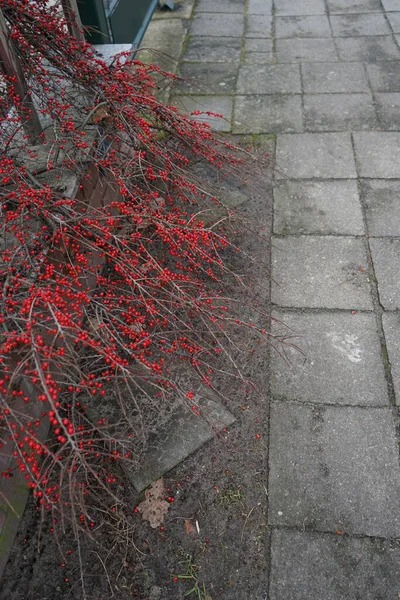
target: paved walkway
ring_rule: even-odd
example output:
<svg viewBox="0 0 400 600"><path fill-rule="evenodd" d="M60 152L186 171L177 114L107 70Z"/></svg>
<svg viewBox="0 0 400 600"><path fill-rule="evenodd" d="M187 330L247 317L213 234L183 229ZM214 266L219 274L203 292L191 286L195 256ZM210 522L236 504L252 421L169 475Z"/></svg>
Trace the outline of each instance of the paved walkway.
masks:
<svg viewBox="0 0 400 600"><path fill-rule="evenodd" d="M190 98L174 97L188 109L202 107L223 113L234 123L234 132L276 134L276 160L278 165L274 185L274 213L273 290L274 316L303 336L297 340L305 355L289 352L294 367L288 368L277 355L272 360L269 478L268 484L271 567L268 600L394 600L400 598L400 501L399 437L396 429L400 397L400 163L400 0L198 0L180 72L189 80L182 89ZM217 128L229 131L230 123L218 121Z"/></svg>

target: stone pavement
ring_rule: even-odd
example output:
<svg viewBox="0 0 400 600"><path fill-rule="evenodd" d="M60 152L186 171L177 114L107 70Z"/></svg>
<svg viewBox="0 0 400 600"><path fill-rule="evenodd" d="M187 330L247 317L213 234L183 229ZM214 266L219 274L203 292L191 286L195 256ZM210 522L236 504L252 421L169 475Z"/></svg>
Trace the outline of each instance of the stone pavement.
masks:
<svg viewBox="0 0 400 600"><path fill-rule="evenodd" d="M274 187L274 246L272 258L275 332L295 334L302 353L287 347L291 368L275 353L272 359L269 477L270 580L267 600L394 600L400 598L400 483L398 417L400 393L400 0L198 0L186 28L191 32L184 44L180 71L186 80L171 100L187 110L202 109L224 113L226 122L209 118L220 131L276 135L276 169Z"/></svg>

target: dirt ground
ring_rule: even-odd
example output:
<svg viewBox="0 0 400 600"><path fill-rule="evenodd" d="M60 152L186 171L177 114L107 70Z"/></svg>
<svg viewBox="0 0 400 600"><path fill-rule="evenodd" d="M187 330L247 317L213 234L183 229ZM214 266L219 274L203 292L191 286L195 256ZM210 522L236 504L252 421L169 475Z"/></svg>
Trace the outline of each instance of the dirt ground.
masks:
<svg viewBox="0 0 400 600"><path fill-rule="evenodd" d="M69 535L58 541L66 558L61 557L54 535L50 517L43 523L32 499L27 506L7 567L0 585L0 600L125 600L262 600L267 597L269 535L266 516L268 499L267 484L268 420L269 405L268 382L268 344L261 344L248 352L242 370L256 384L253 391L240 384L224 391L229 398L228 408L236 416L236 423L217 436L163 478L172 499L163 528L152 529L134 509L144 496L132 493L130 500L134 529L126 534L127 546L117 545L110 536L99 533L97 543L83 540L80 549ZM260 257L253 270L263 294L264 309L268 312L268 262L271 225L271 196L268 174L263 173L246 192L250 199L239 208L249 217L250 229L242 244L253 256ZM85 595L82 590L80 571L84 572ZM265 140L269 148L273 140Z"/></svg>

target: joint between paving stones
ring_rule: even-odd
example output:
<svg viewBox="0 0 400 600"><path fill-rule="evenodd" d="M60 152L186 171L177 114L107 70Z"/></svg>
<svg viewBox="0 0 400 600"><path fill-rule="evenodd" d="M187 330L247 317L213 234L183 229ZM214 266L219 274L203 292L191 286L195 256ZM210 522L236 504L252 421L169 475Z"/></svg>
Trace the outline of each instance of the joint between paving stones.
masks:
<svg viewBox="0 0 400 600"><path fill-rule="evenodd" d="M274 530L281 531L294 531L302 533L308 532L320 536L325 536L335 538L340 538L367 539L371 541L375 541L383 542L388 541L398 543L400 543L400 537L386 537L366 534L350 533L345 531L341 531L338 533L332 530L331 531L322 529L315 529L311 527L301 527L269 524L268 527L271 532Z"/></svg>
<svg viewBox="0 0 400 600"><path fill-rule="evenodd" d="M384 365L384 370L388 391L389 401L394 412L396 406L396 400L393 379L383 324L382 316L385 312L384 308L380 300L378 284L373 258L369 241L369 227L366 215L366 208L360 181L361 177L357 177L357 183L361 208L366 235L365 240L366 251L369 268L372 275L370 279L371 295L377 324L378 334L380 340L382 360ZM351 139L355 159L356 167L359 174L359 166L357 163L357 154L355 148L353 133ZM400 443L399 432L396 431L398 445L400 450ZM394 413L394 418L396 423L396 414Z"/></svg>
<svg viewBox="0 0 400 600"><path fill-rule="evenodd" d="M312 409L329 407L334 409L351 408L356 408L368 411L370 409L377 410L381 410L385 408L390 408L389 404L386 406L382 404L378 405L368 404L369 405L361 404L352 404L326 401L322 402L313 402L305 400L300 400L296 398L291 398L283 396L280 396L274 393L270 393L271 402L275 403L290 404L305 407Z"/></svg>

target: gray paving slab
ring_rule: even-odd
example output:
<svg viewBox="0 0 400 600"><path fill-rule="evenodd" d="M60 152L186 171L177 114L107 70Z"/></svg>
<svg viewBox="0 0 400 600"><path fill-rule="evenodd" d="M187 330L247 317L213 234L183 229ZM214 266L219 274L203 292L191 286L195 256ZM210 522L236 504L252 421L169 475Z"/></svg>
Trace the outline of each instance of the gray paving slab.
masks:
<svg viewBox="0 0 400 600"><path fill-rule="evenodd" d="M286 177L294 179L323 178L332 178L345 179L357 177L350 135L346 133L307 133L292 135L279 134L277 140L276 161L279 169L276 174L277 179Z"/></svg>
<svg viewBox="0 0 400 600"><path fill-rule="evenodd" d="M400 133L394 132L355 132L353 135L357 164L360 177L375 178L400 178Z"/></svg>
<svg viewBox="0 0 400 600"><path fill-rule="evenodd" d="M272 326L274 335L289 336L289 342L301 348L301 353L294 347L281 348L291 365L286 364L277 353L273 353L271 363L271 391L274 398L298 401L307 403L370 406L388 406L389 401L375 314L362 312L310 313L291 313L283 311L274 311L272 316L280 321Z"/></svg>
<svg viewBox="0 0 400 600"><path fill-rule="evenodd" d="M400 93L393 92L395 93L377 93L374 95L376 108L379 121L380 128L387 131L400 131Z"/></svg>
<svg viewBox="0 0 400 600"><path fill-rule="evenodd" d="M383 6L386 11L396 11L399 9L399 5L398 0L381 0Z"/></svg>
<svg viewBox="0 0 400 600"><path fill-rule="evenodd" d="M378 92L400 92L400 61L396 61L382 62L377 63L371 63L366 65L366 67L372 90Z"/></svg>
<svg viewBox="0 0 400 600"><path fill-rule="evenodd" d="M352 0L350 3L349 0L327 0L327 4L330 14L362 13L373 12L382 12L382 5L380 0Z"/></svg>
<svg viewBox="0 0 400 600"><path fill-rule="evenodd" d="M373 100L371 94L330 94L308 95L304 96L304 122L306 130L315 132L320 131L370 130L376 128L377 122Z"/></svg>
<svg viewBox="0 0 400 600"><path fill-rule="evenodd" d="M245 38L244 45L244 64L259 64L270 63L274 62L273 49L273 43L272 39L266 38Z"/></svg>
<svg viewBox="0 0 400 600"><path fill-rule="evenodd" d="M216 3L215 0L197 0L196 7L196 12L221 13L243 13L245 8L243 0L219 0Z"/></svg>
<svg viewBox="0 0 400 600"><path fill-rule="evenodd" d="M393 538L400 536L400 471L394 421L389 408L372 408L321 406L310 407L289 402L273 402L271 406L269 500L269 524L334 532L338 530L353 534Z"/></svg>
<svg viewBox="0 0 400 600"><path fill-rule="evenodd" d="M400 180L368 179L360 179L361 198L364 205L369 235L374 236L383 236L400 237Z"/></svg>
<svg viewBox="0 0 400 600"><path fill-rule="evenodd" d="M387 11L397 11L399 7L398 0L381 0L383 6L386 12Z"/></svg>
<svg viewBox="0 0 400 600"><path fill-rule="evenodd" d="M318 62L334 61L338 60L337 52L334 43L332 39L292 38L294 39L280 39L276 40L277 63L288 63L301 61Z"/></svg>
<svg viewBox="0 0 400 600"><path fill-rule="evenodd" d="M196 15L195 14L191 27L191 33L194 35L223 37L234 37L242 35L244 27L244 16L241 14L201 13Z"/></svg>
<svg viewBox="0 0 400 600"><path fill-rule="evenodd" d="M246 52L244 56L243 64L271 64L275 63L274 56L272 52Z"/></svg>
<svg viewBox="0 0 400 600"><path fill-rule="evenodd" d="M386 345L393 383L396 401L396 405L400 406L400 342L399 344L400 336L400 313L395 313L385 312L382 317Z"/></svg>
<svg viewBox="0 0 400 600"><path fill-rule="evenodd" d="M274 238L272 253L272 302L283 307L299 307L341 309L359 309L372 310L372 304L366 252L363 241L354 237L312 236Z"/></svg>
<svg viewBox="0 0 400 600"><path fill-rule="evenodd" d="M282 235L319 234L364 235L364 229L363 218L356 180L288 181L282 180L276 183L273 193L274 197L274 232Z"/></svg>
<svg viewBox="0 0 400 600"><path fill-rule="evenodd" d="M244 41L244 48L246 52L273 52L273 44L272 39L264 38L246 38Z"/></svg>
<svg viewBox="0 0 400 600"><path fill-rule="evenodd" d="M278 529L272 531L271 556L271 569L270 600L397 600L398 596L400 561L400 542L366 538L354 538L339 535Z"/></svg>
<svg viewBox="0 0 400 600"><path fill-rule="evenodd" d="M249 14L247 18L247 25L245 33L246 37L261 38L268 38L272 37L272 17L268 15L261 15Z"/></svg>
<svg viewBox="0 0 400 600"><path fill-rule="evenodd" d="M249 0L248 13L250 15L254 14L259 15L272 15L272 0Z"/></svg>
<svg viewBox="0 0 400 600"><path fill-rule="evenodd" d="M300 38L304 37L319 38L329 37L331 33L329 22L326 15L307 15L305 16L288 16L276 17L275 22L275 32L276 38Z"/></svg>
<svg viewBox="0 0 400 600"><path fill-rule="evenodd" d="M383 14L375 13L367 13L363 14L335 15L330 17L333 34L335 36L365 36L390 35L392 32Z"/></svg>
<svg viewBox="0 0 400 600"><path fill-rule="evenodd" d="M171 96L171 103L184 112L188 113L201 110L205 112L209 111L218 114L222 114L224 118L221 118L204 114L192 117L196 120L208 123L217 131L230 131L231 125L233 102L233 98L228 96L206 96L194 95L192 96Z"/></svg>
<svg viewBox="0 0 400 600"><path fill-rule="evenodd" d="M181 407L172 417L166 430L148 449L144 457L144 463L140 470L131 474L130 478L137 491L141 491L176 466L205 443L213 438L216 432L220 431L233 423L236 419L219 401L203 398L200 404L201 415L197 415L188 407Z"/></svg>
<svg viewBox="0 0 400 600"><path fill-rule="evenodd" d="M162 7L160 2L157 8L153 14L152 21L157 20L165 20L170 21L170 19L190 19L195 1L196 0L176 0L174 3L174 10L170 10Z"/></svg>
<svg viewBox="0 0 400 600"><path fill-rule="evenodd" d="M387 17L394 33L400 33L400 12L387 12ZM400 9L400 4L398 4L398 9Z"/></svg>
<svg viewBox="0 0 400 600"><path fill-rule="evenodd" d="M301 67L302 73L303 88L305 93L346 93L369 92L370 89L363 63L335 63L329 62L327 63L303 63Z"/></svg>
<svg viewBox="0 0 400 600"><path fill-rule="evenodd" d="M284 95L270 96L258 95L244 96L236 95L234 117L235 132L246 133L268 133L291 132L299 132L303 131L303 125L302 104L300 95Z"/></svg>
<svg viewBox="0 0 400 600"><path fill-rule="evenodd" d="M400 279L399 275L400 255L400 238L375 238L370 240L371 253L377 280L380 301L383 307L387 310L400 309Z"/></svg>
<svg viewBox="0 0 400 600"><path fill-rule="evenodd" d="M184 57L184 61L205 62L217 62L224 63L239 62L241 54L241 37L213 37L191 36L187 45Z"/></svg>
<svg viewBox="0 0 400 600"><path fill-rule="evenodd" d="M237 84L237 94L290 94L301 93L300 67L296 64L278 64L276 65L256 65L242 66L240 69Z"/></svg>
<svg viewBox="0 0 400 600"><path fill-rule="evenodd" d="M324 0L296 0L294 3L293 0L275 0L275 14L279 16L298 15L317 15L326 14L326 5Z"/></svg>
<svg viewBox="0 0 400 600"><path fill-rule="evenodd" d="M335 42L339 55L341 61L363 61L370 62L392 60L400 59L400 50L394 41L392 36L368 36L364 37L355 37L335 38Z"/></svg>
<svg viewBox="0 0 400 600"><path fill-rule="evenodd" d="M178 74L183 78L175 85L175 93L194 94L229 94L234 92L236 85L236 81L239 65L238 63L182 63Z"/></svg>
<svg viewBox="0 0 400 600"><path fill-rule="evenodd" d="M141 43L141 49L137 52L136 57L143 62L155 64L159 65L163 69L175 73L178 65L178 61L187 33L187 28L184 24L183 20L174 18L169 20L163 19L157 19L150 22L145 34Z"/></svg>

